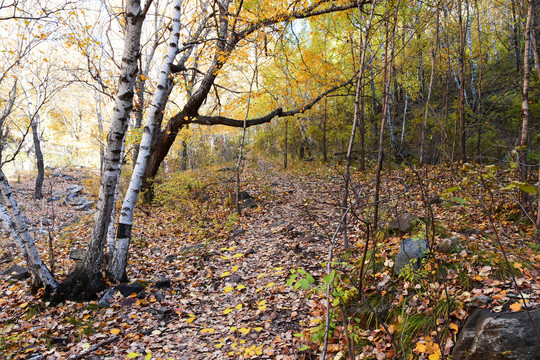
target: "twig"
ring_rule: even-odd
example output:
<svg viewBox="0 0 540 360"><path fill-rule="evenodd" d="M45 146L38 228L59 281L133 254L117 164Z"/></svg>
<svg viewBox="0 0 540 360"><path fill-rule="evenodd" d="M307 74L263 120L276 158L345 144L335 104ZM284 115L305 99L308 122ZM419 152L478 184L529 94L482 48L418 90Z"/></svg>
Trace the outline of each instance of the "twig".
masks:
<svg viewBox="0 0 540 360"><path fill-rule="evenodd" d="M76 360L84 358L84 357L100 348L101 347L107 345L116 341L120 338L116 335L112 337L104 340L86 350L83 351L76 355L73 355L68 358L68 360Z"/></svg>

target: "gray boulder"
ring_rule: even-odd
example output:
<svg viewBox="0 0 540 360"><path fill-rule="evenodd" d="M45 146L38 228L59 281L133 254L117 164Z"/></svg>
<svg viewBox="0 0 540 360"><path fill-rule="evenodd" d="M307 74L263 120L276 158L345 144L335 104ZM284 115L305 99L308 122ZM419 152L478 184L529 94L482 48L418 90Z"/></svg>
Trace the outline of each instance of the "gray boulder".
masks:
<svg viewBox="0 0 540 360"><path fill-rule="evenodd" d="M388 228L392 230L398 230L404 233L409 233L414 227L416 221L418 217L412 214L408 213L402 213L390 221Z"/></svg>
<svg viewBox="0 0 540 360"><path fill-rule="evenodd" d="M31 275L27 268L23 267L19 265L13 265L7 269L0 272L0 275L5 276L9 276L10 281L11 280L24 280L31 277Z"/></svg>
<svg viewBox="0 0 540 360"><path fill-rule="evenodd" d="M531 320L526 312L504 313L493 313L488 309L478 309L470 315L465 323L456 343L452 354L454 360L482 360L486 359L493 360L540 360L540 343L535 334L534 326L540 332L540 309L530 311Z"/></svg>
<svg viewBox="0 0 540 360"><path fill-rule="evenodd" d="M425 257L427 250L427 244L425 240L418 238L406 238L401 242L399 251L395 259L395 264L394 269L395 273L399 275L402 271L405 266L409 264L415 269L419 268L421 264L421 259Z"/></svg>

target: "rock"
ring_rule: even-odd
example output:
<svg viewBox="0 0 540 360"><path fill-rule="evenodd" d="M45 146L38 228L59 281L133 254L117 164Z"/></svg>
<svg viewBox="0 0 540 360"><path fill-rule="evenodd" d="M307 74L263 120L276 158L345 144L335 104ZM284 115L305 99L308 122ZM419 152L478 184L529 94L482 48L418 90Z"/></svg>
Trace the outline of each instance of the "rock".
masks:
<svg viewBox="0 0 540 360"><path fill-rule="evenodd" d="M68 192L68 196L75 196L81 194L83 189L81 186L77 185L69 185L65 188Z"/></svg>
<svg viewBox="0 0 540 360"><path fill-rule="evenodd" d="M86 251L85 249L75 249L77 248L70 250L69 258L76 261L79 261L83 259L85 255Z"/></svg>
<svg viewBox="0 0 540 360"><path fill-rule="evenodd" d="M164 296L163 292L158 290L154 294L155 299L158 301L162 301L164 298Z"/></svg>
<svg viewBox="0 0 540 360"><path fill-rule="evenodd" d="M138 294L145 289L144 288L140 283L136 282L135 282L131 284L121 284L116 287L121 293L124 297L127 297L134 293Z"/></svg>
<svg viewBox="0 0 540 360"><path fill-rule="evenodd" d="M236 236L240 235L245 233L245 231L242 227L236 229L232 231L231 230L231 234L233 237Z"/></svg>
<svg viewBox="0 0 540 360"><path fill-rule="evenodd" d="M98 302L98 305L105 307L110 307L110 300L118 290L114 288L112 289L108 289L102 297Z"/></svg>
<svg viewBox="0 0 540 360"><path fill-rule="evenodd" d="M174 261L176 259L176 255L172 254L168 255L164 258L164 261L169 262L169 263Z"/></svg>
<svg viewBox="0 0 540 360"><path fill-rule="evenodd" d="M254 198L246 191L243 191L239 193L239 197L240 209L242 210L248 208L253 208L257 206L257 205Z"/></svg>
<svg viewBox="0 0 540 360"><path fill-rule="evenodd" d="M85 211L90 210L93 206L93 202L84 200L86 201L83 202L79 205L75 207L75 210L80 211Z"/></svg>
<svg viewBox="0 0 540 360"><path fill-rule="evenodd" d="M492 302L492 299L488 296L482 294L477 296L472 300L472 304L477 307L481 306L486 305Z"/></svg>
<svg viewBox="0 0 540 360"><path fill-rule="evenodd" d="M252 248L248 249L245 253L245 255L250 255L255 253L255 250Z"/></svg>
<svg viewBox="0 0 540 360"><path fill-rule="evenodd" d="M449 254L453 252L457 252L460 247L460 239L456 237L451 237L453 238L441 239L438 244L438 248L439 252L446 254Z"/></svg>
<svg viewBox="0 0 540 360"><path fill-rule="evenodd" d="M47 199L46 201L49 203L57 201L61 199L61 195L60 194L56 194L48 198Z"/></svg>
<svg viewBox="0 0 540 360"><path fill-rule="evenodd" d="M404 233L409 233L414 227L416 221L418 217L412 214L408 213L402 213L395 218L391 220L388 226L390 230L398 230Z"/></svg>
<svg viewBox="0 0 540 360"><path fill-rule="evenodd" d="M9 276L10 281L11 280L24 280L31 277L31 275L27 268L23 267L19 265L14 265L5 270L0 272L0 275L5 276Z"/></svg>
<svg viewBox="0 0 540 360"><path fill-rule="evenodd" d="M233 274L229 277L228 281L233 283L237 283L243 280L242 279L238 274Z"/></svg>
<svg viewBox="0 0 540 360"><path fill-rule="evenodd" d="M70 176L72 175L66 174L62 174L61 177L66 181L76 181L79 179L75 177Z"/></svg>
<svg viewBox="0 0 540 360"><path fill-rule="evenodd" d="M482 360L486 359L493 360L535 360L540 359L540 346L527 312L503 313L491 313L489 309L478 309L469 316L462 329L453 351L453 360ZM529 312L536 329L540 329L540 308Z"/></svg>
<svg viewBox="0 0 540 360"><path fill-rule="evenodd" d="M395 264L394 269L395 273L399 275L402 271L405 266L412 262L413 269L418 269L421 264L421 259L424 258L427 250L427 244L425 240L417 238L405 238L401 243L399 251L395 259Z"/></svg>
<svg viewBox="0 0 540 360"><path fill-rule="evenodd" d="M171 282L170 278L166 277L165 277L155 281L153 286L156 288L161 289L167 288L171 287Z"/></svg>

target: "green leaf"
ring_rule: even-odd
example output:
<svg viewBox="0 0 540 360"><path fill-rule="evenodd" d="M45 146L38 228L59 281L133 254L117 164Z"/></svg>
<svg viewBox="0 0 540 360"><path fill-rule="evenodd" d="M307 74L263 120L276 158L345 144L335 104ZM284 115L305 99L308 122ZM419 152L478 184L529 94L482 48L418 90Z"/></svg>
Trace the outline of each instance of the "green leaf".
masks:
<svg viewBox="0 0 540 360"><path fill-rule="evenodd" d="M310 284L308 280L306 279L302 279L297 283L299 283L303 290L307 290L309 288Z"/></svg>
<svg viewBox="0 0 540 360"><path fill-rule="evenodd" d="M333 283L335 276L335 271L330 272L330 273L323 277L323 282L328 285L329 284Z"/></svg>
<svg viewBox="0 0 540 360"><path fill-rule="evenodd" d="M150 351L148 351L145 357L145 360L151 360L152 358L152 352Z"/></svg>
<svg viewBox="0 0 540 360"><path fill-rule="evenodd" d="M520 190L528 193L535 194L537 193L537 189L531 185L523 184L518 185L518 186Z"/></svg>
<svg viewBox="0 0 540 360"><path fill-rule="evenodd" d="M461 204L465 204L466 202L466 200L460 197L453 197L453 201L454 200L459 203Z"/></svg>
<svg viewBox="0 0 540 360"><path fill-rule="evenodd" d="M293 336L296 337L300 337L298 338L303 337L304 337L304 334L302 333L294 333Z"/></svg>
<svg viewBox="0 0 540 360"><path fill-rule="evenodd" d="M132 359L137 357L140 355L137 353L133 352L129 352L126 358L128 359Z"/></svg>
<svg viewBox="0 0 540 360"><path fill-rule="evenodd" d="M293 282L294 282L298 275L299 274L292 274L289 278L286 283L287 286L292 286Z"/></svg>
<svg viewBox="0 0 540 360"><path fill-rule="evenodd" d="M309 349L309 346L308 345L304 345L298 350L300 351L304 351Z"/></svg>
<svg viewBox="0 0 540 360"><path fill-rule="evenodd" d="M311 275L307 274L306 273L306 278L309 282L310 283L314 283L315 281L315 280Z"/></svg>
<svg viewBox="0 0 540 360"><path fill-rule="evenodd" d="M516 169L520 166L515 162L510 162L509 164L512 169Z"/></svg>
<svg viewBox="0 0 540 360"><path fill-rule="evenodd" d="M459 189L459 187L457 186L453 186L455 187L451 187L446 189L441 193L444 194L449 194Z"/></svg>

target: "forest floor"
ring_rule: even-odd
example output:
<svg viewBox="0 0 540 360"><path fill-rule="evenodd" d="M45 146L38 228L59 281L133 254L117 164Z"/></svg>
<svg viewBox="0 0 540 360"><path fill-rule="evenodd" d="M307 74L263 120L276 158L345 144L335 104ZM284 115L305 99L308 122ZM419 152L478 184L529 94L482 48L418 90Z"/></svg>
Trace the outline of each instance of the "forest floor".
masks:
<svg viewBox="0 0 540 360"><path fill-rule="evenodd" d="M540 301L540 247L531 241L533 229L515 201L517 194L511 172L480 166L452 169L440 166L417 172L405 167L383 173L381 188L380 224L386 225L395 215L409 211L429 226L419 225L412 235L427 237L431 251L416 277L398 277L393 272L393 260L406 234L387 232L377 238L375 250L368 253L362 284L358 285L366 238L374 246L367 227L373 216L374 174L355 172L351 200L356 202L346 227L352 251L345 253L341 233L336 237L332 266L338 270L332 279L324 278L332 240L342 216L343 179L337 170L309 164L285 172L267 162L258 161L245 168L242 188L253 197L253 206L234 216L231 193L231 171L189 171L159 183L156 204L137 208L128 272L131 281L143 284L144 292L123 297L118 291L110 301L110 307L98 306L97 301L78 303L68 301L51 307L37 294L30 294L30 280L0 279L0 359L77 359L92 356L96 359L314 359L322 352L326 311L326 283L332 281L331 335L327 347L330 359L346 359L348 334L354 340L357 359L383 359L406 354L406 358L440 358L450 353L466 316L479 306L489 306L495 311L520 311L525 306L536 307ZM60 280L76 265L69 255L72 249L84 249L92 225L92 210L78 211L62 200L74 185L80 185L87 199L95 198L97 183L95 174L81 169L62 169L49 173L44 200L33 200L33 180L30 176L11 183L47 265L54 258L53 272ZM0 270L24 264L11 240L3 235L0 239ZM450 254L439 251L440 240L453 237L460 243ZM364 304L366 299L377 313L374 317ZM349 322L346 330L342 314ZM358 292L361 285L365 298Z"/></svg>

